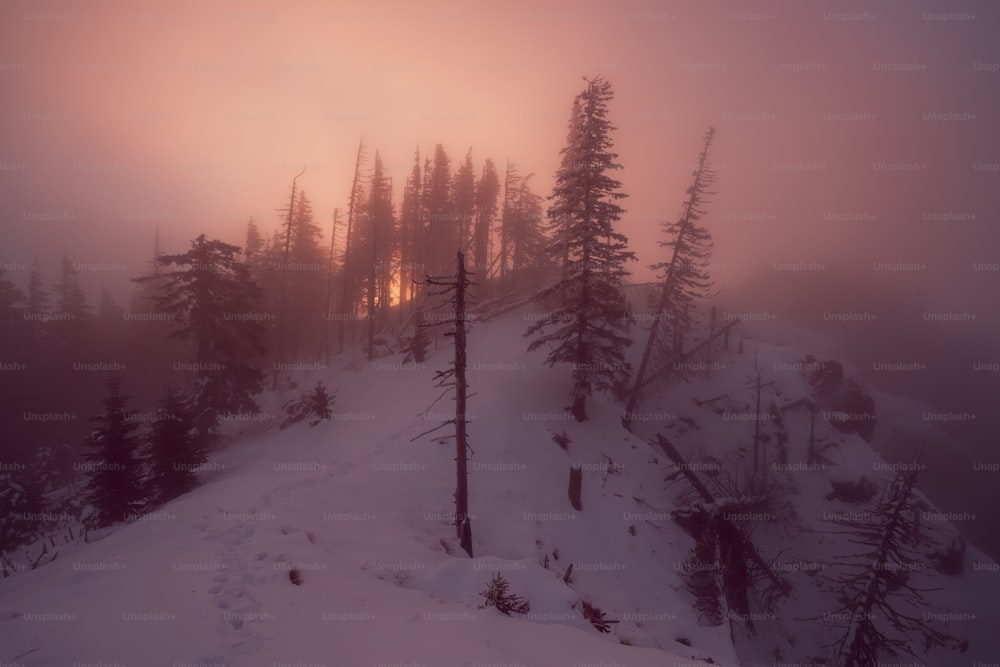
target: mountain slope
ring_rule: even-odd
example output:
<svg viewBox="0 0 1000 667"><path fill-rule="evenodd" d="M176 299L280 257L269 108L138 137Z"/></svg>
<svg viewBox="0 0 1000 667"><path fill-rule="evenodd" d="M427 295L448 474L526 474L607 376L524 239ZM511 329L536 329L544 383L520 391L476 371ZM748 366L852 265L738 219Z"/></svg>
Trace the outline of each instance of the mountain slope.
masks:
<svg viewBox="0 0 1000 667"><path fill-rule="evenodd" d="M788 665L822 653L830 628L806 619L832 607L830 596L817 590L809 563L833 560L844 544L824 533L823 513L839 507L825 499L832 479L878 478L878 458L863 439L820 424L822 434L838 443L829 468L792 474L797 527L762 524L754 539L795 587L791 597L754 638L700 620L681 578L693 541L671 519L670 512L684 503L685 482L673 475L662 454L644 441L660 431L694 462L744 461L753 423L724 415L746 413L752 395L745 381L753 366L752 348L772 383L768 399L780 406L808 393L808 380L792 366L813 349L747 341L743 354L720 351L706 377L672 383L644 400L634 436L620 427L621 407L606 396L593 401L590 421L578 425L562 410L568 403L568 369L540 367L541 352L527 355L522 335L531 314L513 312L474 325L470 338L470 494L475 559L461 553L450 521L455 483L453 443L414 437L453 417L451 402L432 388L432 373L451 359L444 337L424 365L403 364L399 355L369 363L351 357L334 368L294 372L295 395L322 379L337 393L333 422L277 430L276 419L234 419L228 428L240 437L214 455L203 486L134 523L91 536L91 544L65 545L54 563L0 582L0 660L33 667L79 663L191 665L624 665L769 664L777 648ZM962 664L997 653L996 577L992 562L970 547L964 574L953 578L922 571L929 582L949 587L938 601L979 617L959 627L970 640L970 653L935 655L934 665ZM509 618L492 609L479 609L481 591L497 571L532 605L528 616ZM786 419L788 462L803 461L807 423L790 411ZM571 464L583 467L582 511L573 511L566 491ZM581 615L584 599L618 622L604 635ZM266 396L267 409L276 415L279 396ZM563 431L570 441L564 451L552 438ZM721 403L693 402L723 395Z"/></svg>

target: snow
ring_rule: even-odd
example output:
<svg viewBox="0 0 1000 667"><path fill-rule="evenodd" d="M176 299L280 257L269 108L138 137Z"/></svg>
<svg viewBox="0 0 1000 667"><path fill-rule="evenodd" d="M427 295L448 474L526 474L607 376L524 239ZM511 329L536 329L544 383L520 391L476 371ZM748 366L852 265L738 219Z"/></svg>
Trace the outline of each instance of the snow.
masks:
<svg viewBox="0 0 1000 667"><path fill-rule="evenodd" d="M663 481L669 470L664 455L642 439L662 431L690 461L729 461L748 444L753 423L721 419L712 406L691 401L729 393L729 411L749 408L752 347L718 357L727 371L676 384L644 401L636 437L620 427L621 406L608 397L595 397L588 406L591 421L580 424L565 418L570 376L566 367L542 367L543 351L525 354L527 318L519 310L474 325L470 333L470 505L475 559L460 550L453 525L454 443L413 437L450 418L451 402L433 404L432 374L450 361L448 339L442 337L426 363L400 366L401 354L371 363L352 355L328 368L294 373L297 389L265 397L265 411L323 381L337 395L333 421L278 430L276 420L228 425L236 440L213 455L202 486L138 521L92 534L90 543L58 544L58 559L0 582L0 664L30 667L118 665L501 666L772 665L771 644L731 639L729 627L701 625L679 575L693 543L669 518L687 483ZM778 561L796 589L776 620L785 657L821 655L828 628L801 619L834 606L815 587L816 572L803 564L830 559L844 548L816 517L833 507L825 498L831 477L882 479L872 468L879 458L862 439L817 426L841 442L832 469L796 473L795 507L804 529ZM958 625L970 639L970 653L935 655L932 665L966 664L998 652L997 573L967 568L962 576L934 579L948 608L978 613L978 620ZM809 340L797 338L792 348L773 340L754 344L779 406L806 390L800 373L766 371L776 362L802 360ZM509 617L492 608L480 609L482 591L496 571L532 606L528 615ZM788 548L789 535L766 524L759 531L759 549L769 558ZM582 511L572 510L566 490L572 464L583 464ZM618 622L604 635L581 616L584 599ZM795 449L809 425L788 416L791 461L805 460ZM551 437L564 430L571 440L566 452ZM970 547L969 562L993 563ZM293 567L301 574L301 586L289 580ZM569 586L562 578L573 563Z"/></svg>

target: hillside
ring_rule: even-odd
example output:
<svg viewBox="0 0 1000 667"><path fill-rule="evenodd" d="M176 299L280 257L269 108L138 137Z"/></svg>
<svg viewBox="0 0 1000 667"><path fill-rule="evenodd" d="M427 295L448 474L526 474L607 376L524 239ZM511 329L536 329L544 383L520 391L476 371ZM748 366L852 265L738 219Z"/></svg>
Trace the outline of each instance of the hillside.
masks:
<svg viewBox="0 0 1000 667"><path fill-rule="evenodd" d="M54 562L0 581L0 663L31 667L94 664L145 665L385 665L496 666L813 664L833 637L821 614L833 608L834 596L817 585L833 562L852 548L823 518L860 507L828 498L833 482L888 480L892 472L860 434L835 429L836 417L817 420L816 435L833 444L822 467L803 465L810 421L792 405L812 392L803 359L828 360L828 342L803 334L775 340L765 323L741 323L728 351L716 349L701 376L665 384L643 401L632 435L621 427L621 405L609 397L595 397L588 422L577 424L566 414L568 371L540 366L542 354L526 354L523 332L532 313L515 310L474 324L470 337L470 490L474 559L460 551L450 521L455 481L453 443L414 437L453 417L453 405L432 388L432 374L450 361L449 339L439 339L425 364L404 364L400 353L366 363L357 352L327 369L308 365L292 373L297 386L263 398L264 415L229 421L230 444L214 453L201 487L129 525L111 527L83 542L59 546ZM738 416L752 412L754 354L768 385L765 400L783 415L780 426L767 425L773 443L785 438L784 468L793 522L765 521L753 535L757 546L794 588L770 618L762 614L756 636L746 637L739 619L712 627L694 610L682 576L694 542L670 516L686 502L687 485L650 441L660 432L706 475L745 463L754 423ZM1000 652L997 565L969 544L961 574L947 577L929 566L914 573L922 587L943 589L927 597L955 621L948 630L969 642L967 653L935 652L927 664L946 666L986 662ZM277 429L280 403L320 380L337 393L333 421ZM479 609L481 591L496 571L531 605L526 617L508 617L491 608ZM571 464L583 467L582 511L571 508L566 489ZM581 615L584 600L616 622L603 634ZM931 526L950 539L961 524L942 520ZM552 438L563 431L570 440L565 451ZM928 517L940 515L927 499Z"/></svg>

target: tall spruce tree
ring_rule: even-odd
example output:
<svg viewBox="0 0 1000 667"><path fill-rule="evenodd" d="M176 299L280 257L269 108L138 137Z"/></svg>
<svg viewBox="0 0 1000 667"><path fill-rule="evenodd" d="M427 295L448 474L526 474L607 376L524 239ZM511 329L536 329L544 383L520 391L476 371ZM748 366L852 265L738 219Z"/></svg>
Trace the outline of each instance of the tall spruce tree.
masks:
<svg viewBox="0 0 1000 667"><path fill-rule="evenodd" d="M423 225L421 195L422 187L422 177L419 147L415 153L414 163L405 185L400 213L400 299L412 308L416 302L418 282L425 270L424 264L423 242L425 235Z"/></svg>
<svg viewBox="0 0 1000 667"><path fill-rule="evenodd" d="M545 250L547 239L542 225L544 217L542 198L531 189L531 180L534 174L530 174L520 180L508 219L508 250L511 266L509 289L514 290L525 287L526 283L535 281L546 264Z"/></svg>
<svg viewBox="0 0 1000 667"><path fill-rule="evenodd" d="M64 255L62 259L60 278L54 289L57 311L53 315L52 330L55 344L59 347L63 355L75 359L88 350L93 342L92 337L94 321L94 316L85 294L79 282L79 271L70 258Z"/></svg>
<svg viewBox="0 0 1000 667"><path fill-rule="evenodd" d="M431 170L425 170L424 207L428 230L428 268L426 273L432 275L446 274L449 270L452 254L459 249L460 237L451 199L451 189L450 159L441 144L436 144L433 162Z"/></svg>
<svg viewBox="0 0 1000 667"><path fill-rule="evenodd" d="M595 390L619 392L628 376L629 368L623 353L632 342L627 336L629 308L621 288L626 272L625 263L636 258L627 248L627 238L614 228L624 210L616 203L628 195L620 192L621 184L609 174L620 168L610 135L616 127L607 119L608 103L613 97L610 83L600 77L587 80L587 87L575 98L567 145L562 152L563 160L556 177L549 217L558 221L548 251L554 260L563 260L561 280L539 292L540 300L555 300L555 310L527 329L525 335L534 337L528 348L550 347L546 360L547 364L572 363L572 413L579 422L587 419L586 400Z"/></svg>
<svg viewBox="0 0 1000 667"><path fill-rule="evenodd" d="M338 320L338 352L342 353L344 349L347 319L357 314L360 287L365 274L363 270L368 258L363 253L358 251L356 219L364 207L365 191L365 178L363 172L365 157L365 149L362 137L359 143L347 210L347 222L343 265L341 273Z"/></svg>
<svg viewBox="0 0 1000 667"><path fill-rule="evenodd" d="M472 150L470 146L463 161L454 176L452 190L452 205L458 237L458 246L463 253L467 253L472 242L473 230L473 225L476 209L476 182L472 156Z"/></svg>
<svg viewBox="0 0 1000 667"><path fill-rule="evenodd" d="M155 499L160 503L168 501L197 487L197 470L206 460L205 452L196 435L182 391L174 387L168 387L161 398L155 418L151 425L147 440L149 449L150 481L155 488Z"/></svg>
<svg viewBox="0 0 1000 667"><path fill-rule="evenodd" d="M486 158L483 169L476 192L476 202L475 219L473 228L472 249L474 260L472 268L485 276L492 261L490 243L492 236L492 225L497 213L498 198L500 191L500 183L495 164L490 158Z"/></svg>
<svg viewBox="0 0 1000 667"><path fill-rule="evenodd" d="M265 374L255 365L264 351L259 308L260 290L245 264L239 260L240 247L209 239L203 234L191 242L191 247L186 253L160 256L158 260L163 267L175 267L156 276L143 276L136 279L140 284L155 278L164 281L160 292L153 298L158 311L171 317L175 325L172 337L193 343L195 360L192 370L197 374L190 398L194 422L202 445L212 440L217 433L218 422L223 413L256 410L255 395L260 392Z"/></svg>
<svg viewBox="0 0 1000 667"><path fill-rule="evenodd" d="M104 413L94 418L100 425L85 438L89 448L87 459L91 473L87 488L88 500L94 511L91 520L96 527L106 526L119 521L127 521L137 509L144 496L141 466L137 454L140 442L136 434L140 423L129 419L126 406L129 397L122 392L121 377L113 376L106 381L107 394L103 401Z"/></svg>
<svg viewBox="0 0 1000 667"><path fill-rule="evenodd" d="M500 220L499 241L499 250L497 258L498 265L495 272L498 274L502 289L506 289L511 268L511 247L514 234L514 228L517 223L517 204L522 178L518 170L517 165L507 160L503 185L503 197Z"/></svg>
<svg viewBox="0 0 1000 667"><path fill-rule="evenodd" d="M391 287L395 277L396 264L395 260L397 248L390 178L385 172L380 155L376 150L368 197L356 222L355 251L366 260L362 264L368 269L363 277L363 290L365 297L365 312L367 316L368 359L374 356L374 332L386 322L391 298Z"/></svg>

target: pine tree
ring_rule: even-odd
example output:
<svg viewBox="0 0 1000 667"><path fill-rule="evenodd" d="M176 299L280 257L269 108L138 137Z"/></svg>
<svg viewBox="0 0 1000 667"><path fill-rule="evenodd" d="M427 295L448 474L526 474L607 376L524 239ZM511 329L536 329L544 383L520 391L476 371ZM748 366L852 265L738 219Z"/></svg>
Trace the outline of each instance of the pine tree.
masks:
<svg viewBox="0 0 1000 667"><path fill-rule="evenodd" d="M408 303L411 309L415 306L418 285L425 269L422 249L425 232L423 225L421 196L422 188L422 176L419 149L415 152L414 163L405 185L400 213L400 301Z"/></svg>
<svg viewBox="0 0 1000 667"><path fill-rule="evenodd" d="M363 292L365 296L365 311L367 318L367 348L369 361L374 358L374 333L386 322L391 298L391 287L395 276L396 238L390 178L385 174L380 154L376 151L368 198L357 221L355 248L359 257L366 257L364 264L368 270L363 282Z"/></svg>
<svg viewBox="0 0 1000 667"><path fill-rule="evenodd" d="M448 273L453 253L459 249L460 238L451 199L451 185L450 160L442 145L436 144L433 165L429 172L425 170L424 205L428 228L428 268L426 273L430 275L439 275Z"/></svg>
<svg viewBox="0 0 1000 667"><path fill-rule="evenodd" d="M26 298L23 292L6 275L6 269L0 267L0 349L20 355L24 353L25 335L24 319Z"/></svg>
<svg viewBox="0 0 1000 667"><path fill-rule="evenodd" d="M41 272L39 260L35 255L31 268L28 287L26 309L28 313L35 314L39 314L48 312L49 296L44 286L44 281Z"/></svg>
<svg viewBox="0 0 1000 667"><path fill-rule="evenodd" d="M362 271L368 259L362 252L358 252L356 239L357 231L355 227L356 218L363 208L365 199L363 170L365 156L363 138L359 142L348 204L346 238L339 299L338 328L338 352L343 353L345 341L347 319L357 313L360 287L364 276Z"/></svg>
<svg viewBox="0 0 1000 667"><path fill-rule="evenodd" d="M264 240L254 219L250 217L247 225L246 240L244 248L244 260L250 264L254 264L262 253L264 249Z"/></svg>
<svg viewBox="0 0 1000 667"><path fill-rule="evenodd" d="M105 356L110 356L121 353L126 344L128 335L124 317L124 309L115 300L107 288L101 287L97 318L97 326L99 333L98 347Z"/></svg>
<svg viewBox="0 0 1000 667"><path fill-rule="evenodd" d="M535 281L547 263L545 253L547 239L542 227L543 215L542 197L532 191L530 184L533 173L520 180L508 219L507 243L511 266L509 289L514 290L524 287L526 283Z"/></svg>
<svg viewBox="0 0 1000 667"><path fill-rule="evenodd" d="M710 126L704 137L697 168L693 173L693 182L687 191L688 199L684 202L680 219L676 222L663 224L668 238L659 245L668 248L670 259L653 265L651 269L663 272L660 294L652 307L653 320L625 413L626 425L637 405L648 369L654 375L664 371L682 355L682 335L690 326L691 306L695 299L708 297L712 285L707 266L712 250L712 239L710 234L699 222L705 211L704 207L712 193L708 190L716 180L716 175L707 158L716 130Z"/></svg>
<svg viewBox="0 0 1000 667"><path fill-rule="evenodd" d="M94 419L100 424L85 440L90 449L87 458L92 473L87 486L88 500L94 511L92 518L95 526L100 527L120 521L127 521L143 498L140 464L136 456L140 444L136 432L140 423L129 419L126 409L128 396L122 393L120 377L114 376L106 382L107 394L104 400L104 413Z"/></svg>
<svg viewBox="0 0 1000 667"><path fill-rule="evenodd" d="M273 258L271 265L276 274L277 284L277 314L274 338L272 342L273 358L272 389L277 389L280 364L288 357L289 341L294 335L294 327L290 321L294 317L289 307L289 291L294 287L290 285L289 272L292 266L292 258L293 242L296 237L295 229L297 222L297 208L300 204L298 197L297 181L307 169L305 168L293 177L287 207L282 211L284 222L280 232L276 232L272 249Z"/></svg>
<svg viewBox="0 0 1000 667"><path fill-rule="evenodd" d="M500 191L500 182L494 162L490 158L486 158L483 169L476 192L476 201L475 220L473 229L472 250L474 258L473 270L480 271L484 277L492 262L492 258L490 254L490 243L492 236L492 224L497 212L498 198Z"/></svg>
<svg viewBox="0 0 1000 667"><path fill-rule="evenodd" d="M452 206L458 238L458 249L467 254L472 243L473 225L476 209L476 183L471 146L454 177L452 188Z"/></svg>
<svg viewBox="0 0 1000 667"><path fill-rule="evenodd" d="M60 280L55 286L56 312L53 317L53 331L55 344L59 346L67 357L78 358L83 351L89 348L93 331L94 317L82 288L79 283L79 273L73 262L65 254L62 258Z"/></svg>
<svg viewBox="0 0 1000 667"><path fill-rule="evenodd" d="M170 336L194 343L197 379L191 400L196 428L203 445L215 436L220 416L224 413L256 409L255 395L260 392L264 373L253 364L264 352L262 325L254 315L259 309L260 290L245 264L238 260L239 248L201 235L191 242L191 248L183 254L159 256L161 266L177 268L158 274L165 284L154 298L158 311L173 317L175 328ZM135 279L140 283L151 280L154 276L145 276Z"/></svg>
<svg viewBox="0 0 1000 667"><path fill-rule="evenodd" d="M836 645L836 667L866 667L877 664L880 660L904 654L920 658L915 638L920 637L924 648L956 646L958 642L927 619L928 603L920 590L909 580L923 557L914 549L916 505L915 486L919 466L914 463L901 468L872 509L860 519L837 520L838 524L846 528L852 542L867 550L850 557L827 582L828 589L838 594L838 608L829 615L842 630Z"/></svg>
<svg viewBox="0 0 1000 667"><path fill-rule="evenodd" d="M522 179L515 164L507 160L503 188L503 201L501 211L499 242L498 265L497 270L500 279L501 289L506 289L511 269L511 247L514 234L514 229L517 224L517 203Z"/></svg>
<svg viewBox="0 0 1000 667"><path fill-rule="evenodd" d="M183 392L176 387L168 387L160 400L155 419L151 425L147 441L149 452L148 458L150 467L149 481L155 489L153 493L158 503L164 503L195 488L198 483L196 471L206 462L206 455L195 432Z"/></svg>
<svg viewBox="0 0 1000 667"><path fill-rule="evenodd" d="M616 202L627 196L620 192L621 184L608 174L618 168L610 134L615 128L607 118L607 105L613 95L609 82L598 77L588 81L587 88L576 97L567 145L563 150L564 161L557 172L549 218L558 222L548 252L553 259L564 261L561 280L539 292L540 299L557 299L557 305L550 317L541 319L527 330L525 336L535 336L528 349L532 351L543 346L551 348L546 358L548 365L564 362L573 364L572 413L578 421L586 420L586 398L596 390L618 392L628 376L628 365L624 359L624 351L631 342L627 337L628 306L621 288L626 271L624 262L635 259L634 253L627 250L627 238L615 230L614 223L620 220L623 210Z"/></svg>
<svg viewBox="0 0 1000 667"><path fill-rule="evenodd" d="M320 317L325 288L324 281L326 263L321 245L322 231L316 223L312 205L304 190L299 189L290 231L292 235L288 265L283 269L288 272L287 320L285 357L293 359L301 357L303 350L314 351L318 342L316 334L319 330L318 322Z"/></svg>

